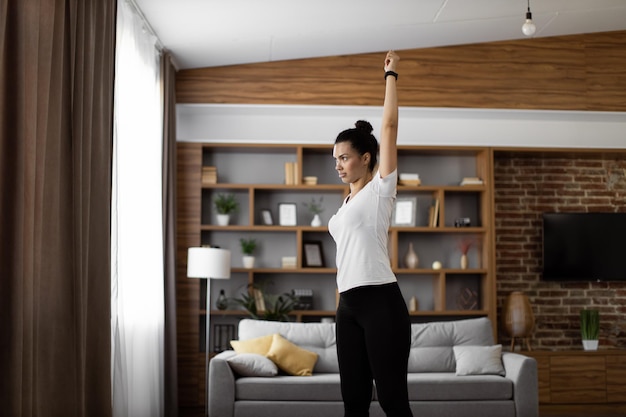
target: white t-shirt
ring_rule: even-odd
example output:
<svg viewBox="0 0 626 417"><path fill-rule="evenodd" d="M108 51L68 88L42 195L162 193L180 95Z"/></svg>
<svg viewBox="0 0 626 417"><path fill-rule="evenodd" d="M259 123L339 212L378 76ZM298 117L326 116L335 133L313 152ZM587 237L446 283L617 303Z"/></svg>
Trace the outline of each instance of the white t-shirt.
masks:
<svg viewBox="0 0 626 417"><path fill-rule="evenodd" d="M391 269L388 248L388 233L394 201L396 196L397 170L382 179L377 171L369 183L353 197L345 200L337 212L329 221L329 231L337 245L336 263L338 268L337 277L337 285L340 293L361 286L386 284L397 280Z"/></svg>

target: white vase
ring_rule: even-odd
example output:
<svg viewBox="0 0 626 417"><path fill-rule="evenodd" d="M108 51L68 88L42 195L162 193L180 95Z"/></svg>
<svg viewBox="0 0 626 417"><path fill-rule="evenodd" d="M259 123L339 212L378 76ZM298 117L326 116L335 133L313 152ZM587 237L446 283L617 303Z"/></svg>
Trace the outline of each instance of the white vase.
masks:
<svg viewBox="0 0 626 417"><path fill-rule="evenodd" d="M250 269L254 267L255 262L255 258L254 256L244 255L242 259L244 268L246 268Z"/></svg>
<svg viewBox="0 0 626 417"><path fill-rule="evenodd" d="M598 340L582 340L584 350L589 351L594 351L598 349Z"/></svg>
<svg viewBox="0 0 626 417"><path fill-rule="evenodd" d="M461 258L460 259L460 268L464 270L468 268L468 258L466 254L462 254Z"/></svg>
<svg viewBox="0 0 626 417"><path fill-rule="evenodd" d="M404 257L404 264L406 268L413 269L417 268L418 264L419 264L419 260L418 256L414 250L412 241L409 244L409 248L407 252Z"/></svg>
<svg viewBox="0 0 626 417"><path fill-rule="evenodd" d="M229 214L217 214L217 222L219 226L226 226L229 224L230 216Z"/></svg>
<svg viewBox="0 0 626 417"><path fill-rule="evenodd" d="M322 225L322 221L320 216L318 215L320 214L315 214L311 222L311 226L315 227L319 227Z"/></svg>

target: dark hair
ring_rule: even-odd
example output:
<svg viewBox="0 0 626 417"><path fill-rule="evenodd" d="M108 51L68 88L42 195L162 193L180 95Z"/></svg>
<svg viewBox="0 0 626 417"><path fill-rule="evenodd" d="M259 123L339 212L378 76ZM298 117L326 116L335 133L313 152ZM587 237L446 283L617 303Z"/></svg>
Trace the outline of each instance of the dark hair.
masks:
<svg viewBox="0 0 626 417"><path fill-rule="evenodd" d="M334 144L345 142L350 142L352 148L354 149L362 156L368 152L370 155L369 167L370 172L373 171L377 164L378 144L377 140L371 133L373 130L372 125L366 121L360 120L355 123L355 128L347 129L338 134Z"/></svg>

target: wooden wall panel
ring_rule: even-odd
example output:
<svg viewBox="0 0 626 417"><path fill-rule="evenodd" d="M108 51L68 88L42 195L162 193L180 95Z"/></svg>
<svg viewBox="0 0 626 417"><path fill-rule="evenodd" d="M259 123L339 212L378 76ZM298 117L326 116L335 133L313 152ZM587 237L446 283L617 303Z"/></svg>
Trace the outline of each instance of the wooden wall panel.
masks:
<svg viewBox="0 0 626 417"><path fill-rule="evenodd" d="M500 42L400 51L401 57L399 96L401 106L576 110L626 111L626 31ZM183 70L177 74L177 102L182 103L295 104L340 105L381 105L383 96L382 67L383 52L377 53L231 66Z"/></svg>
<svg viewBox="0 0 626 417"><path fill-rule="evenodd" d="M204 354L199 351L199 318L198 314L200 301L200 280L186 278L187 248L200 245L200 222L202 149L200 144L178 144L177 149L177 249L176 262L177 336L179 403L180 407L196 406L204 404L204 392L199 390L198 370L204 375Z"/></svg>

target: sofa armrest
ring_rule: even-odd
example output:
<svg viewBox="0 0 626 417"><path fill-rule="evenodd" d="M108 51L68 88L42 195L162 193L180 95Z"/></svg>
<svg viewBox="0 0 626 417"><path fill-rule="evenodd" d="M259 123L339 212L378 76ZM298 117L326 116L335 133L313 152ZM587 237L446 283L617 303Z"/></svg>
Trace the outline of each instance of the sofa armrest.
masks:
<svg viewBox="0 0 626 417"><path fill-rule="evenodd" d="M230 366L227 361L228 358L234 355L234 351L224 351L211 359L209 363L208 390L208 416L234 417L235 387L235 376Z"/></svg>
<svg viewBox="0 0 626 417"><path fill-rule="evenodd" d="M537 363L534 358L511 352L503 352L502 359L506 374L506 378L512 380L514 386L513 393L516 411L516 417L538 417L538 384Z"/></svg>

